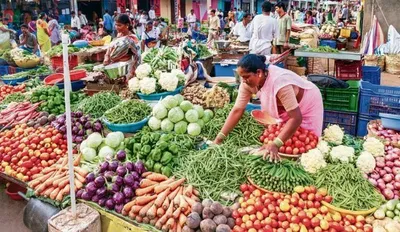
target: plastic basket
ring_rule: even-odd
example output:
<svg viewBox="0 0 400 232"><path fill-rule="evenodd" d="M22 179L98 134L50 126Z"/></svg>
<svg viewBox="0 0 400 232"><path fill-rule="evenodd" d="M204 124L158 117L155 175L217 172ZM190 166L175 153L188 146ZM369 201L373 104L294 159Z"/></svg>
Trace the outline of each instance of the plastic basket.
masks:
<svg viewBox="0 0 400 232"><path fill-rule="evenodd" d="M9 66L0 66L0 76L7 75L8 74Z"/></svg>
<svg viewBox="0 0 400 232"><path fill-rule="evenodd" d="M335 61L336 71L336 78L342 80L360 80L362 77L362 61L349 61L337 60Z"/></svg>
<svg viewBox="0 0 400 232"><path fill-rule="evenodd" d="M357 125L358 125L357 130L357 136L362 137L368 134L367 126L370 121L375 120L378 118L376 117L368 117L370 116L360 114L358 118Z"/></svg>
<svg viewBox="0 0 400 232"><path fill-rule="evenodd" d="M320 42L320 46L328 46L335 49L337 45L337 42L334 40L321 40Z"/></svg>
<svg viewBox="0 0 400 232"><path fill-rule="evenodd" d="M24 188L14 183L10 183L7 188L6 190L6 194L12 199L16 201L19 201L24 199L17 193L20 192L21 192L25 194L27 190Z"/></svg>
<svg viewBox="0 0 400 232"><path fill-rule="evenodd" d="M174 95L178 94L182 91L183 87L182 85L175 90L170 92L166 92L153 94L145 95L147 94L137 93L137 94L140 99L147 101L157 101L169 95Z"/></svg>
<svg viewBox="0 0 400 232"><path fill-rule="evenodd" d="M373 84L380 85L381 75L381 71L380 67L374 66L362 66L362 77L363 81L367 81Z"/></svg>
<svg viewBox="0 0 400 232"><path fill-rule="evenodd" d="M237 65L235 64L231 64L215 63L214 65L215 71L215 75L216 77L221 76L225 77L228 76L234 76L234 69L237 69Z"/></svg>
<svg viewBox="0 0 400 232"><path fill-rule="evenodd" d="M111 131L120 131L126 133L133 133L137 131L142 129L147 123L149 119L149 117L146 118L138 122L127 124L115 124L111 123L104 118L102 120Z"/></svg>
<svg viewBox="0 0 400 232"><path fill-rule="evenodd" d="M338 111L331 111L325 110L324 113L324 128L325 128L330 124L336 124L343 128L345 132L352 135L356 135L357 131L357 113L344 112Z"/></svg>
<svg viewBox="0 0 400 232"><path fill-rule="evenodd" d="M382 126L385 128L394 130L399 131L400 131L400 117L399 115L395 115L391 114L380 113L379 115L381 118Z"/></svg>
<svg viewBox="0 0 400 232"><path fill-rule="evenodd" d="M360 105L359 110L360 114L368 115L371 117L379 117L379 113L386 113L391 114L400 115L400 88L398 87L375 85L368 82L362 81L360 91Z"/></svg>
<svg viewBox="0 0 400 232"><path fill-rule="evenodd" d="M359 95L359 91L360 81L347 81L350 87L346 89L338 88L320 88L321 93L323 100L324 105L324 109L331 110L341 111L358 112Z"/></svg>
<svg viewBox="0 0 400 232"><path fill-rule="evenodd" d="M1 79L5 84L14 86L18 85L23 82L27 80L29 78L27 77L23 77L16 79L12 79L8 80L4 79L1 78Z"/></svg>
<svg viewBox="0 0 400 232"><path fill-rule="evenodd" d="M79 81L71 81L71 87L72 91L77 91L82 89L85 88L85 82L81 80L77 80ZM59 89L64 89L64 82L60 82L55 84Z"/></svg>
<svg viewBox="0 0 400 232"><path fill-rule="evenodd" d="M63 57L61 56L59 57L53 57L51 58L51 62L52 68L58 72L63 72ZM70 55L69 58L69 68L72 69L77 66L78 66L78 56L74 55Z"/></svg>

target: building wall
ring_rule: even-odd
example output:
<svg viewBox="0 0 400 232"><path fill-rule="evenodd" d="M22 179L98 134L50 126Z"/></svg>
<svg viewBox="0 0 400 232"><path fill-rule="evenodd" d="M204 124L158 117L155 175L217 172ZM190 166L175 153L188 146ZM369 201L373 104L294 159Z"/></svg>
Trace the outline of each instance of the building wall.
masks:
<svg viewBox="0 0 400 232"><path fill-rule="evenodd" d="M375 0L376 4L373 6L373 0L366 0L364 9L363 32L364 36L371 26L371 20L372 14L371 16L373 10L383 30L386 40L387 38L387 32L389 27L386 23L384 16L385 16L387 20L389 25L393 25L399 32L400 28L400 22L398 14L398 10L400 7L400 0ZM378 6L378 5L382 8L383 14Z"/></svg>
<svg viewBox="0 0 400 232"><path fill-rule="evenodd" d="M171 12L172 11L171 8L172 3L170 2L174 0L160 0L160 16L164 18L166 18L170 20L171 20L172 17Z"/></svg>

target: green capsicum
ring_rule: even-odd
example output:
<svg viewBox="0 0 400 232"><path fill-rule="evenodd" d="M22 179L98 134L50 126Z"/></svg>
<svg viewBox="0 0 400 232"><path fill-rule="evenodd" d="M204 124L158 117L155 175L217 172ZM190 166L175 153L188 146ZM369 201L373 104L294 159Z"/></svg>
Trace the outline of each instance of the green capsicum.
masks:
<svg viewBox="0 0 400 232"><path fill-rule="evenodd" d="M137 152L141 151L142 145L139 143L134 143L133 146L133 152L135 153L139 153Z"/></svg>
<svg viewBox="0 0 400 232"><path fill-rule="evenodd" d="M156 147L160 149L162 151L166 150L168 147L168 143L165 141L159 141L158 143L157 141Z"/></svg>
<svg viewBox="0 0 400 232"><path fill-rule="evenodd" d="M172 175L172 170L169 166L165 166L161 168L161 173L166 176L169 177Z"/></svg>
<svg viewBox="0 0 400 232"><path fill-rule="evenodd" d="M152 143L155 143L160 139L161 135L159 133L155 132L150 135L150 136Z"/></svg>
<svg viewBox="0 0 400 232"><path fill-rule="evenodd" d="M171 143L168 147L168 149L171 153L176 154L178 154L179 150L179 148L175 143Z"/></svg>
<svg viewBox="0 0 400 232"><path fill-rule="evenodd" d="M143 147L142 145L141 152L142 152L147 155L148 154L151 152L151 146L149 145L144 145Z"/></svg>
<svg viewBox="0 0 400 232"><path fill-rule="evenodd" d="M148 171L152 171L153 170L154 162L153 160L149 159L145 162L145 166L147 170Z"/></svg>
<svg viewBox="0 0 400 232"><path fill-rule="evenodd" d="M147 135L143 135L141 138L141 143L142 145L146 145L149 144L150 140L150 139L149 135L145 134Z"/></svg>
<svg viewBox="0 0 400 232"><path fill-rule="evenodd" d="M161 173L162 168L163 166L159 163L155 163L153 169L153 171L157 173Z"/></svg>
<svg viewBox="0 0 400 232"><path fill-rule="evenodd" d="M155 161L160 161L162 156L162 151L158 148L154 148L152 151L152 159Z"/></svg>
<svg viewBox="0 0 400 232"><path fill-rule="evenodd" d="M160 159L161 164L166 165L172 161L173 156L170 152L166 151L167 152L163 152L161 160Z"/></svg>

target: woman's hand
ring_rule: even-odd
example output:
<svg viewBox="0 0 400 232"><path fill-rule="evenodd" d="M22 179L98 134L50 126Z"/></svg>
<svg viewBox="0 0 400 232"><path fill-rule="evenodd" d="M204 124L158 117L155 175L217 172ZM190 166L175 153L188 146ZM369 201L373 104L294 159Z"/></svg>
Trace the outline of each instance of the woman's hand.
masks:
<svg viewBox="0 0 400 232"><path fill-rule="evenodd" d="M274 162L276 161L280 161L281 159L281 158L278 152L279 149L275 143L271 142L270 143L263 145L262 148L260 148L259 152L263 155L263 159L266 160L268 156L269 158L269 160Z"/></svg>

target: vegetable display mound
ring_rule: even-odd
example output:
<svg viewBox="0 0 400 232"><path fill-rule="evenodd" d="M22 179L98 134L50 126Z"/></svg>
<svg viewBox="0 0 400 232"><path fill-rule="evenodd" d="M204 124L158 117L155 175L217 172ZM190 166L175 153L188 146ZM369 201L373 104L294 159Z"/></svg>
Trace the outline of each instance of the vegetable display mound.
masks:
<svg viewBox="0 0 400 232"><path fill-rule="evenodd" d="M7 95L14 93L23 92L25 92L25 84L21 84L23 85L14 86L6 85L2 85L0 88L0 101L3 101Z"/></svg>
<svg viewBox="0 0 400 232"><path fill-rule="evenodd" d="M121 213L123 208L126 203L130 202L135 195L135 190L139 188L142 179L141 175L146 172L144 165L141 161L134 163L130 162L122 163L118 161L105 161L100 166L99 173L89 173L86 177L87 184L85 188L78 191L77 193L77 197L85 200L94 202L99 204L100 206L105 207L109 210L114 210L118 213Z"/></svg>
<svg viewBox="0 0 400 232"><path fill-rule="evenodd" d="M353 164L338 164L334 165L330 165L318 171L315 176L315 185L320 188L326 188L328 192L333 198L333 205L344 209L356 211L363 210L368 210L372 208L380 206L383 202L383 198L380 194L369 181L365 179L359 169L355 168Z"/></svg>
<svg viewBox="0 0 400 232"><path fill-rule="evenodd" d="M224 143L229 143L239 147L244 147L252 145L261 145L259 140L259 136L265 128L253 119L249 112L244 112L242 117L234 129L232 130L224 141ZM226 121L229 114L233 107L233 104L228 104L224 108L216 110L215 115L212 120L208 124L207 122L202 130L202 135L208 139L213 140L217 135L220 131Z"/></svg>
<svg viewBox="0 0 400 232"><path fill-rule="evenodd" d="M180 158L174 173L177 176L181 178L186 178L189 184L191 184L199 190L201 198L204 199L208 198L223 203L233 200L228 196L235 194L241 183L246 181L244 168L245 160L244 155L240 152L240 148L231 144L225 144L220 146L210 147L205 150L191 152Z"/></svg>
<svg viewBox="0 0 400 232"><path fill-rule="evenodd" d="M177 52L172 48L168 47L164 47L160 49L158 48L153 48L142 54L142 63L146 63L151 65L151 67L155 70L170 70L176 67L176 63L178 62L178 57L179 59Z"/></svg>
<svg viewBox="0 0 400 232"><path fill-rule="evenodd" d="M269 191L287 193L291 193L296 186L306 186L312 183L313 180L303 168L301 165L293 161L283 160L278 163L271 163L267 161L262 159L262 156L256 156L250 155L245 158L249 161L246 162L248 175L255 184Z"/></svg>
<svg viewBox="0 0 400 232"><path fill-rule="evenodd" d="M45 54L50 57L50 58L58 56L62 56L63 50L63 46L61 45L58 45L54 46ZM71 54L80 51L80 49L71 44L72 45L68 45L68 54Z"/></svg>
<svg viewBox="0 0 400 232"><path fill-rule="evenodd" d="M98 132L101 133L103 129L103 126L99 120L92 122L90 116L85 115L84 116L82 112L78 111L79 112L71 112L72 138L72 142L80 144L87 136L94 132ZM66 124L66 115L65 113L57 117L56 121L52 121L51 125L61 132L65 139L67 135Z"/></svg>
<svg viewBox="0 0 400 232"><path fill-rule="evenodd" d="M99 132L95 132L90 134L87 139L82 141L79 148L82 154L85 161L88 161L83 165L95 163L96 165L99 161L108 160L114 158L114 155L117 154L117 159L124 162L127 157L125 150L124 134L121 132L114 132L108 133L105 139Z"/></svg>
<svg viewBox="0 0 400 232"><path fill-rule="evenodd" d="M121 99L116 93L112 92L99 92L90 97L87 98L80 102L78 106L77 105L77 110L79 110L86 114L90 115L94 118L100 118L107 110L112 108L117 105L121 102Z"/></svg>
<svg viewBox="0 0 400 232"><path fill-rule="evenodd" d="M1 110L0 115L0 125L8 126L12 126L25 123L32 119L36 119L39 115L39 113L35 111L39 107L39 103L32 104L28 102L22 102L20 103L10 103L7 107L6 109Z"/></svg>
<svg viewBox="0 0 400 232"><path fill-rule="evenodd" d="M128 124L137 122L141 121L149 116L151 112L151 108L148 104L143 101L137 100L128 100L123 102L108 110L104 113L104 116L107 121L111 123L118 124Z"/></svg>
<svg viewBox="0 0 400 232"><path fill-rule="evenodd" d="M14 102L23 102L25 100L26 96L23 94L19 92L15 93L13 93L6 96L2 102L1 100L1 104L8 104Z"/></svg>

